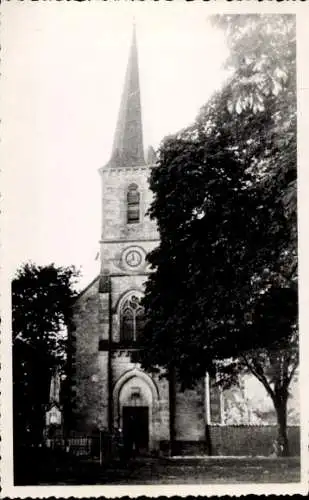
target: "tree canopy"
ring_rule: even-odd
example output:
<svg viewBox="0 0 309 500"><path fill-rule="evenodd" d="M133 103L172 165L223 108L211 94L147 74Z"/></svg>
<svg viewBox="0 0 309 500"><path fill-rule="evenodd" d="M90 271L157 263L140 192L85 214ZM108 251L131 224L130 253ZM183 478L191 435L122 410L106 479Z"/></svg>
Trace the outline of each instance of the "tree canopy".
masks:
<svg viewBox="0 0 309 500"><path fill-rule="evenodd" d="M19 444L27 442L39 442L42 438L46 406L49 401L50 380L55 371L64 369L66 353L66 338L65 329L70 317L72 301L75 295L74 287L75 279L78 275L74 267L57 267L53 264L46 266L40 266L30 263L23 266L18 270L12 282L12 319L13 341L13 395L14 435Z"/></svg>
<svg viewBox="0 0 309 500"><path fill-rule="evenodd" d="M297 295L296 278L297 266L296 211L296 101L295 78L295 21L292 15L217 16L214 21L226 30L232 53L228 63L233 66L233 75L202 109L192 126L164 140L160 148L158 162L151 176L151 188L155 196L149 214L157 221L161 240L159 246L148 256L154 272L147 281L145 296L146 321L143 338L142 364L149 369L174 366L183 385L189 385L219 365L222 383L231 383L241 370L248 369L262 382L277 407L286 408L289 384L298 363L297 332Z"/></svg>

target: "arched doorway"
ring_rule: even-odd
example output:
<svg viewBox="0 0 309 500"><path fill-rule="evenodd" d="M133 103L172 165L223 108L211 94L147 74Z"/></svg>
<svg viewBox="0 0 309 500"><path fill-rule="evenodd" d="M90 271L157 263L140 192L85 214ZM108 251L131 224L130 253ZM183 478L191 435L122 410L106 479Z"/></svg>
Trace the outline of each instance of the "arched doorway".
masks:
<svg viewBox="0 0 309 500"><path fill-rule="evenodd" d="M157 388L151 378L147 374L137 369L133 369L121 376L114 388L114 424L121 429L123 434L124 444L129 452L134 452L137 454L142 454L156 447L156 426L155 422L158 405L158 393Z"/></svg>

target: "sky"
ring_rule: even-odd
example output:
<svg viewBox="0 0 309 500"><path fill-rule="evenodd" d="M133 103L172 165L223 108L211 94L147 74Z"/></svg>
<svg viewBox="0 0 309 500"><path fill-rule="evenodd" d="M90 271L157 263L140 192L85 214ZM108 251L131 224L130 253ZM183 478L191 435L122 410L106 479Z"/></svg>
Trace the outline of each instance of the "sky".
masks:
<svg viewBox="0 0 309 500"><path fill-rule="evenodd" d="M172 9L153 9L151 5L125 8L113 3L96 2L79 4L67 2L20 2L17 10L13 3L6 2L3 14L2 42L4 46L2 91L6 97L2 104L5 127L1 136L6 160L4 199L5 212L4 227L9 256L9 267L11 274L23 263L30 260L37 264L75 265L82 270L81 287L92 280L99 272L99 260L95 260L99 247L101 217L99 168L109 161L132 33L133 17L135 18L138 46L144 142L145 150L150 144L157 148L164 136L176 132L193 121L199 109L222 84L227 75L223 67L228 51L223 33L212 26L206 10L185 8L180 3Z"/></svg>

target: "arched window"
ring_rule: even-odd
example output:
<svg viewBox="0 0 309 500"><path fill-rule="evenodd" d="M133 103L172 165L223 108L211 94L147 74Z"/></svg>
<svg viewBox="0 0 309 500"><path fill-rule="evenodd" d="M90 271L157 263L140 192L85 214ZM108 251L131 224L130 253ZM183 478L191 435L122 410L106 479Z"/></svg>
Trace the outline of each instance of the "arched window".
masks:
<svg viewBox="0 0 309 500"><path fill-rule="evenodd" d="M144 308L140 305L140 301L138 297L132 294L123 304L121 310L120 324L121 328L121 341L126 342L132 342L136 341L143 328L144 322Z"/></svg>
<svg viewBox="0 0 309 500"><path fill-rule="evenodd" d="M138 223L140 219L140 195L138 190L138 186L136 184L132 184L128 187L127 196L127 223L129 224L134 223Z"/></svg>

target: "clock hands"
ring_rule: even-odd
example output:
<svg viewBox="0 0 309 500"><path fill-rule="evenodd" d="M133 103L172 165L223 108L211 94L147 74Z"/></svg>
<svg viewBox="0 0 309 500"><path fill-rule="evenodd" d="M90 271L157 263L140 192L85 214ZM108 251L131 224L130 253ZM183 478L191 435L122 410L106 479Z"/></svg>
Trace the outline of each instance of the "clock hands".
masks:
<svg viewBox="0 0 309 500"><path fill-rule="evenodd" d="M127 253L126 258L126 263L130 266L134 267L138 266L141 262L142 258L140 254L140 253L135 250L131 250L131 251Z"/></svg>

